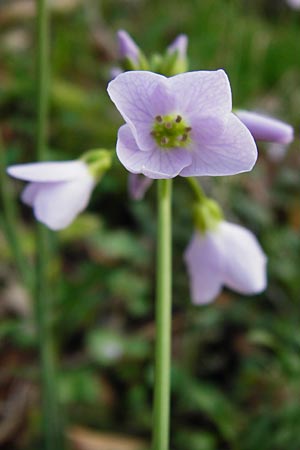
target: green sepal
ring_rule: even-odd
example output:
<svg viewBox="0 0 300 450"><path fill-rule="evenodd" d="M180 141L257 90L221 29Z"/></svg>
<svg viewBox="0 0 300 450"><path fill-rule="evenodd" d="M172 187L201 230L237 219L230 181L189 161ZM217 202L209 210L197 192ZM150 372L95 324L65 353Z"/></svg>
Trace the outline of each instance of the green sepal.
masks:
<svg viewBox="0 0 300 450"><path fill-rule="evenodd" d="M84 153L80 158L88 167L89 171L96 180L100 180L103 174L111 167L113 152L105 149L93 149Z"/></svg>
<svg viewBox="0 0 300 450"><path fill-rule="evenodd" d="M164 56L162 60L162 63L158 71L164 75L170 77L178 74L183 73L188 71L188 60L186 57L182 58L178 50L174 52L170 53L167 51Z"/></svg>
<svg viewBox="0 0 300 450"><path fill-rule="evenodd" d="M149 70L150 66L148 61L146 57L142 51L140 50L139 52L138 61L136 62L132 59L128 57L124 58L121 62L121 66L124 71L130 71L145 70Z"/></svg>
<svg viewBox="0 0 300 450"><path fill-rule="evenodd" d="M193 212L195 227L203 234L209 231L216 229L218 225L223 219L223 214L221 209L217 202L211 199L207 198L201 202L195 204Z"/></svg>

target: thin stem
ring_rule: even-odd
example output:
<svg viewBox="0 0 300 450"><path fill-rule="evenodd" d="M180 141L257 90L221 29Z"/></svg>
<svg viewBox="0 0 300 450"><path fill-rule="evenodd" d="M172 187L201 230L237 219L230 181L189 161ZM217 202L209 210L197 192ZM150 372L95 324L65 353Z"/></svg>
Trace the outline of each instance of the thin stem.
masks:
<svg viewBox="0 0 300 450"><path fill-rule="evenodd" d="M50 254L48 246L49 234L47 229L39 223L37 229L37 250L38 248L36 271L36 316L41 367L42 387L42 410L45 445L46 450L56 450L62 448L62 438L60 417L57 398L57 394L55 358L54 343L52 325L52 314L50 290L48 275L48 263ZM48 112L49 82L49 21L47 4L47 0L37 0L38 49L37 60L37 85L38 89L37 96L38 101L37 138L37 159L41 161L46 159L47 147L47 122Z"/></svg>
<svg viewBox="0 0 300 450"><path fill-rule="evenodd" d="M24 257L21 246L17 228L16 226L18 222L15 206L9 187L9 181L5 171L7 163L1 135L0 136L0 192L2 204L2 211L3 219L1 218L0 220L4 230L13 255L15 260L18 271L24 283L30 291L32 287L32 282L30 270Z"/></svg>
<svg viewBox="0 0 300 450"><path fill-rule="evenodd" d="M197 178L191 177L187 177L186 179L188 182L197 199L200 203L204 201L206 198L206 196L200 185L196 179Z"/></svg>
<svg viewBox="0 0 300 450"><path fill-rule="evenodd" d="M172 180L163 179L158 181L158 230L157 253L157 282L156 305L156 341L155 364L154 408L153 439L152 446L152 450L169 450L169 427L170 405L170 377L171 355L171 287L172 282L171 265L171 202Z"/></svg>

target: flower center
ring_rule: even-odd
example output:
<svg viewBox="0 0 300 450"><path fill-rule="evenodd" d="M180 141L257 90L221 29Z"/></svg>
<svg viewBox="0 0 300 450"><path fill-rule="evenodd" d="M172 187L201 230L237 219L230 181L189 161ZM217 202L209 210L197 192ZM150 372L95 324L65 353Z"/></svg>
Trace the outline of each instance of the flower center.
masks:
<svg viewBox="0 0 300 450"><path fill-rule="evenodd" d="M191 142L190 133L192 129L183 119L180 115L167 115L163 116L159 115L155 117L155 120L152 129L151 134L155 140L159 147L165 148L180 147L185 147Z"/></svg>

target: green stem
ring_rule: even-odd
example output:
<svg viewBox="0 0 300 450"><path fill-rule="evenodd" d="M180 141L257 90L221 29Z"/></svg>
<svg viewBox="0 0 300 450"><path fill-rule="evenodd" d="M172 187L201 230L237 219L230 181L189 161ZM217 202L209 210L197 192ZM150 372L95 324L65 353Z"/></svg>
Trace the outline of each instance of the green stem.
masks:
<svg viewBox="0 0 300 450"><path fill-rule="evenodd" d="M163 179L158 181L158 230L157 253L157 267L156 271L157 275L156 312L156 341L155 364L154 408L153 435L152 450L169 450L169 427L170 405L170 376L171 354L171 285L172 281L171 264L171 202L172 180Z"/></svg>
<svg viewBox="0 0 300 450"><path fill-rule="evenodd" d="M46 450L62 450L62 441L61 424L57 396L57 392L54 341L53 337L52 322L52 312L51 303L53 300L50 295L50 289L48 277L48 263L50 254L48 246L49 234L47 229L39 223L37 229L37 250L38 248L36 271L36 316L40 357L42 385L42 411L45 446ZM37 60L37 85L38 89L37 96L38 101L37 138L37 159L41 161L46 159L47 147L47 129L49 86L49 22L47 0L37 0L38 49Z"/></svg>
<svg viewBox="0 0 300 450"><path fill-rule="evenodd" d="M188 182L197 199L199 203L202 203L207 198L203 190L198 182L196 178L192 177L187 177L186 179Z"/></svg>
<svg viewBox="0 0 300 450"><path fill-rule="evenodd" d="M9 181L6 172L6 165L7 163L1 135L0 136L0 192L2 204L2 210L3 220L1 217L0 221L4 230L18 269L20 275L24 283L30 291L32 287L32 283L30 269L27 264L22 251L18 231L15 225L18 223L14 200L12 198L9 186Z"/></svg>

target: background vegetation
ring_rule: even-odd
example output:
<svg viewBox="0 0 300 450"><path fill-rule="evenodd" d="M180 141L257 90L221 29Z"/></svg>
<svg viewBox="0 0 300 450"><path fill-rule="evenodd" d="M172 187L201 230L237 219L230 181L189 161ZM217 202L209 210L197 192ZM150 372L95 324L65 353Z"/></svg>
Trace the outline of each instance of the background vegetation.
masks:
<svg viewBox="0 0 300 450"><path fill-rule="evenodd" d="M192 233L190 194L182 178L176 179L174 201L174 290L172 398L172 450L207 450L300 450L300 336L299 317L300 287L300 170L299 137L284 154L279 146L259 145L259 161L251 173L232 177L201 180L206 191L221 203L229 220L245 225L256 233L269 258L268 269L269 287L261 296L247 298L225 290L214 304L196 308L190 303L187 274L181 257ZM89 209L69 228L51 236L53 256L48 268L53 282L54 322L58 357L60 366L59 387L70 444L74 448L86 450L138 450L150 437L153 375L153 342L155 334L153 316L155 245L155 189L149 190L144 201L134 202L128 198L126 172L116 160L113 169L106 175L94 193ZM117 65L116 30L125 28L147 54L163 50L181 32L188 34L191 70L225 68L231 81L235 106L267 112L293 124L298 135L300 102L300 58L299 54L300 12L290 10L284 1L158 0L64 0L52 1L51 62L52 68L50 134L49 154L52 160L76 159L84 150L97 147L114 148L120 117L105 93L111 67ZM38 439L40 423L37 353L31 301L22 284L2 228L0 232L0 365L0 447L4 449L39 449ZM35 157L35 39L34 2L29 0L0 2L0 123L8 163L33 161ZM35 257L32 211L18 203L19 234L30 267ZM17 200L22 185L9 180L9 189Z"/></svg>

